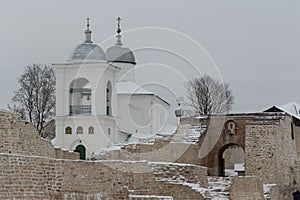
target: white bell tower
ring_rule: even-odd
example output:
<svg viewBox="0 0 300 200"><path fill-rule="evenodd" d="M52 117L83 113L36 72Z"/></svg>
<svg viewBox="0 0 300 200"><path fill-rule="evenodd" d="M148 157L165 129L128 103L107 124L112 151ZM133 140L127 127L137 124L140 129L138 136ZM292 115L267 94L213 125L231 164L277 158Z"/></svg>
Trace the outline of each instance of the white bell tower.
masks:
<svg viewBox="0 0 300 200"><path fill-rule="evenodd" d="M87 19L87 27L85 31L85 41L77 46L71 55L69 60L64 63L52 64L56 75L56 134L55 145L65 149L79 151L82 159L90 158L92 153L97 150L111 145L115 140L115 121L114 116L116 112L116 102L113 90L116 84L118 74L121 69L108 63L104 52L101 47L91 41L91 35L92 31L89 28L89 19Z"/></svg>

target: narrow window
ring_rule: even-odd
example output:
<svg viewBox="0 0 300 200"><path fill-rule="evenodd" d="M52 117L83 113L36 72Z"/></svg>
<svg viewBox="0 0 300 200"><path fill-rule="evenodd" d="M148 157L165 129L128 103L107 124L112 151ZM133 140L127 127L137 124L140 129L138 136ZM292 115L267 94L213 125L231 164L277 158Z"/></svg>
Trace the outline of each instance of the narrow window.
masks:
<svg viewBox="0 0 300 200"><path fill-rule="evenodd" d="M108 81L106 88L106 115L112 115L112 107L111 109L112 103L111 101L112 97L112 86L110 81Z"/></svg>
<svg viewBox="0 0 300 200"><path fill-rule="evenodd" d="M77 126L77 132L76 130L77 134L83 134L83 129L80 125L78 128Z"/></svg>
<svg viewBox="0 0 300 200"><path fill-rule="evenodd" d="M66 127L65 130L65 134L72 134L72 128L70 127Z"/></svg>
<svg viewBox="0 0 300 200"><path fill-rule="evenodd" d="M294 140L294 133L293 122L291 122L291 139Z"/></svg>
<svg viewBox="0 0 300 200"><path fill-rule="evenodd" d="M94 127L90 126L88 129L88 133L90 134L94 134Z"/></svg>
<svg viewBox="0 0 300 200"><path fill-rule="evenodd" d="M109 129L108 127L108 135L110 135L111 131L110 127Z"/></svg>

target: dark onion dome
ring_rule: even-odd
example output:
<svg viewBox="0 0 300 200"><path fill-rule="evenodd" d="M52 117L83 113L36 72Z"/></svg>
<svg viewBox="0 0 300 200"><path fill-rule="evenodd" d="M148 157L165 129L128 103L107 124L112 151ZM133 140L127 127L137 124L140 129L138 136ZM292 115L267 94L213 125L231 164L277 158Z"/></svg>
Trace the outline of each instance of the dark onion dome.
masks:
<svg viewBox="0 0 300 200"><path fill-rule="evenodd" d="M121 18L119 16L117 19L118 23L117 36L117 40L115 45L107 49L106 52L107 61L113 62L117 62L126 63L136 64L134 55L132 51L129 48L121 46L123 45L121 41L121 34L120 36L121 31L120 26L120 22Z"/></svg>
<svg viewBox="0 0 300 200"><path fill-rule="evenodd" d="M96 44L93 43L91 39L91 35L92 31L90 30L89 29L89 17L87 20L87 28L84 33L85 33L85 39L84 43L78 45L74 50L71 55L69 59L69 61L91 61L106 60L106 57L104 52L100 46Z"/></svg>
<svg viewBox="0 0 300 200"><path fill-rule="evenodd" d="M125 47L120 46L122 45L117 45L116 43L116 45L109 48L106 52L107 61L113 62L117 62L126 63L136 64L134 55L132 51L129 48Z"/></svg>

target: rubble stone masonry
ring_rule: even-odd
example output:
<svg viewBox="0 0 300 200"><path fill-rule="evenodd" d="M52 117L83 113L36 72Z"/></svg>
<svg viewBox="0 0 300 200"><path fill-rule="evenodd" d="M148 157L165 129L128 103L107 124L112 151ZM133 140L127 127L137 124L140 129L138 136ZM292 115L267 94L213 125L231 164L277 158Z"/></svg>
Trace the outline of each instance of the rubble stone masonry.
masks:
<svg viewBox="0 0 300 200"><path fill-rule="evenodd" d="M53 147L49 141L41 138L37 133L32 125L23 121L15 114L0 111L0 199L23 199L52 200L85 199L93 200L106 199L110 200L127 199L136 196L170 196L174 199L197 199L201 200L206 198L200 193L183 183L196 184L200 187L207 188L207 168L194 165L190 165L170 163L150 163L146 161L84 161L78 160L78 154L61 150ZM172 179L177 180L175 184Z"/></svg>
<svg viewBox="0 0 300 200"><path fill-rule="evenodd" d="M291 117L283 114L231 115L221 121L232 120L237 124L236 133L232 135L227 133L224 124L218 125L222 133L214 133L220 137L212 139L214 146L208 147L212 149L209 155L204 157L198 155L205 140L213 133L218 121L217 116L213 121L207 122L209 130L202 134L198 144L185 143L163 140L158 140L152 145L145 144L129 145L102 157L108 160L88 161L80 161L78 153L66 151L53 147L50 141L40 137L34 127L29 123L22 121L16 114L0 111L0 199L51 199L55 200L82 199L96 200L103 199L113 200L124 199L157 199L198 200L211 199L208 194L208 172L216 173L220 170L219 156L228 145L237 144L245 150L245 166L246 176L240 177L232 177L230 197L232 200L249 199L263 199L262 184L276 184L270 191L272 200L279 200L292 199L292 193L300 189L298 184L300 181L298 156L300 147L296 146L300 140L300 128L296 127ZM191 122L196 124L198 120ZM185 124L190 123L186 119ZM200 166L201 162L205 166Z"/></svg>
<svg viewBox="0 0 300 200"><path fill-rule="evenodd" d="M44 139L39 136L36 130L31 123L21 120L18 115L12 113L0 111L0 153L17 154L32 156L42 156L52 158L58 158L75 159L79 158L78 153L66 151L64 151L58 148L54 149L50 140Z"/></svg>

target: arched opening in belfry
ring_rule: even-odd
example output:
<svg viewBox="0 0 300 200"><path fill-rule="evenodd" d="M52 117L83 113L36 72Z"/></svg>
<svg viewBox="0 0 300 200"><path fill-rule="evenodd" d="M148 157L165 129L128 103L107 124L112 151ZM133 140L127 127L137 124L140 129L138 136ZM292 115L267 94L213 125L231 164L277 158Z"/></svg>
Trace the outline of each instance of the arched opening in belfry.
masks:
<svg viewBox="0 0 300 200"><path fill-rule="evenodd" d="M110 81L107 82L106 91L106 115L112 115L112 85Z"/></svg>
<svg viewBox="0 0 300 200"><path fill-rule="evenodd" d="M227 176L244 175L245 169L244 162L245 164L245 153L243 149L243 148L236 144L228 144L224 146L219 150L219 176Z"/></svg>
<svg viewBox="0 0 300 200"><path fill-rule="evenodd" d="M91 97L92 93L91 92L91 86L88 80L84 78L77 78L71 82L69 90L69 103L70 107L69 108L69 115L91 115L91 110L92 110L91 106L92 102Z"/></svg>
<svg viewBox="0 0 300 200"><path fill-rule="evenodd" d="M86 158L86 150L85 146L81 145L79 145L75 148L74 152L78 152L80 154L80 158L81 160L85 160Z"/></svg>

